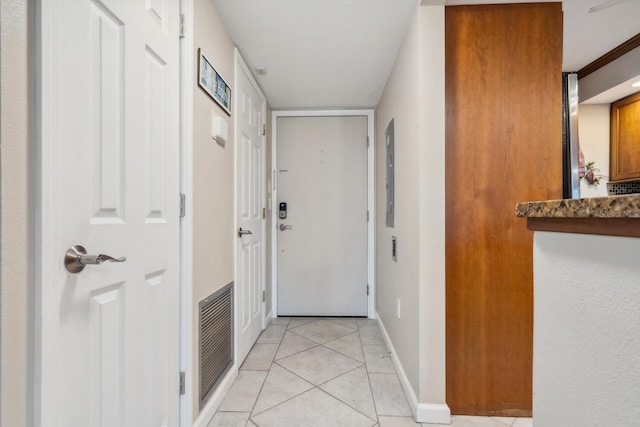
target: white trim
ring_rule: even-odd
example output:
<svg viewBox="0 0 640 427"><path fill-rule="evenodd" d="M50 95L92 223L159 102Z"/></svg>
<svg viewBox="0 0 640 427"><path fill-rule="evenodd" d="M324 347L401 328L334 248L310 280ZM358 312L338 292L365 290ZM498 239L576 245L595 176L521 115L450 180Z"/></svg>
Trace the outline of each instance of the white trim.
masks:
<svg viewBox="0 0 640 427"><path fill-rule="evenodd" d="M369 213L368 234L368 259L367 278L370 290L368 298L368 318L376 319L375 306L375 183L375 126L374 109L354 110L337 109L335 110L284 110L272 112L272 163L271 167L272 191L272 244L271 248L272 254L272 314L277 317L278 286L277 215L277 149L277 118L286 117L367 117L367 131L369 140L367 173L368 177L368 209Z"/></svg>
<svg viewBox="0 0 640 427"><path fill-rule="evenodd" d="M277 279L278 275L277 268L277 231L276 227L277 219L277 171L277 120L279 116L278 111L272 111L272 124L271 128L272 138L271 169L270 173L271 183L271 227L272 225L271 239L271 312L273 316L278 316L277 303L278 296L277 291Z"/></svg>
<svg viewBox="0 0 640 427"><path fill-rule="evenodd" d="M200 412L197 418L192 425L194 427L207 427L211 421L227 393L233 384L238 375L238 366L235 362L231 369L225 376L209 399L206 405Z"/></svg>
<svg viewBox="0 0 640 427"><path fill-rule="evenodd" d="M35 128L36 152L39 157L35 173L37 177L35 228L35 258L34 357L34 391L33 419L36 427L45 425L56 419L53 399L47 399L47 395L54 389L54 375L57 357L53 329L47 321L55 316L52 305L45 303L53 298L53 287L49 286L46 279L57 275L56 269L51 261L57 258L53 248L56 237L57 212L53 205L56 176L52 162L54 150L51 137L56 131L56 110L51 106L57 95L57 87L54 82L57 57L53 54L57 41L57 36L55 20L56 5L52 2L39 0L36 6L36 62L35 66L36 94L35 110L36 120Z"/></svg>
<svg viewBox="0 0 640 427"><path fill-rule="evenodd" d="M233 128L233 172L233 232L238 229L237 213L238 197L237 144L237 136L238 122L237 118L238 112L238 92L237 88L238 76L238 58L239 54L237 48L234 48L234 81L232 90L233 96L232 114ZM238 242L234 235L233 254L233 274L234 278L233 293L233 357L235 366L238 356L238 298L238 290L239 282L237 281L238 261ZM215 410L211 415L214 416Z"/></svg>
<svg viewBox="0 0 640 427"><path fill-rule="evenodd" d="M376 252L375 243L376 245L375 230L376 219L375 210L375 148L375 116L372 109L367 116L368 120L368 140L369 144L368 151L368 210L369 214L368 231L368 282L369 286L368 313L368 317L372 319L377 318L377 313L375 307L375 293L376 289L375 282L375 256Z"/></svg>
<svg viewBox="0 0 640 427"><path fill-rule="evenodd" d="M445 404L439 404L419 403L416 414L416 421L420 423L437 424L451 424L451 415L450 408Z"/></svg>
<svg viewBox="0 0 640 427"><path fill-rule="evenodd" d="M448 405L440 403L420 403L411 385L404 369L398 357L392 342L379 315L377 315L377 322L385 343L390 352L392 362L398 375L399 380L403 388L408 400L416 422L425 423L450 424L451 420L451 414Z"/></svg>
<svg viewBox="0 0 640 427"><path fill-rule="evenodd" d="M417 411L418 404L418 400L414 390L409 381L405 371L397 355L397 353L382 321L379 315L377 317L377 322L385 343L390 353L391 359L398 375L398 377L406 395L410 405L412 413L415 415Z"/></svg>
<svg viewBox="0 0 640 427"><path fill-rule="evenodd" d="M180 44L181 121L180 138L181 151L180 192L185 195L185 214L180 223L180 339L180 370L185 372L185 394L180 397L180 427L190 426L193 420L195 367L193 361L194 334L193 321L194 317L193 302L193 173L194 141L194 92L195 88L193 75L195 58L194 49L194 0L181 0L181 14L183 15L185 32Z"/></svg>

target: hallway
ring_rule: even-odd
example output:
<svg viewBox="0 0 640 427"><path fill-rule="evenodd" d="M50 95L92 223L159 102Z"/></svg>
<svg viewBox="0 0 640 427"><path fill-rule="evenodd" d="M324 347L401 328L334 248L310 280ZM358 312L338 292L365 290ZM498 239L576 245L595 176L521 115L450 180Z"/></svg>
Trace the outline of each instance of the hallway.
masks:
<svg viewBox="0 0 640 427"><path fill-rule="evenodd" d="M393 427L416 426L408 403L379 329L375 320L347 318L277 318L272 320L270 326L263 332L240 368L238 376L208 427L254 427L333 426ZM531 427L531 419L453 416L451 425L459 427Z"/></svg>

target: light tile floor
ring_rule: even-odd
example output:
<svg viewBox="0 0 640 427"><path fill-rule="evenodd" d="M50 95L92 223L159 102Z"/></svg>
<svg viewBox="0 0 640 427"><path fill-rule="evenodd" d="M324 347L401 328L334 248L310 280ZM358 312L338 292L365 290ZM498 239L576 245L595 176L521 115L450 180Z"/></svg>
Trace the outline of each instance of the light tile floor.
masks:
<svg viewBox="0 0 640 427"><path fill-rule="evenodd" d="M208 427L359 427L414 427L421 426L412 419L410 408L379 330L375 321L366 319L339 318L276 318L263 332L240 368L239 374ZM452 416L452 427L532 427L532 419L520 418Z"/></svg>

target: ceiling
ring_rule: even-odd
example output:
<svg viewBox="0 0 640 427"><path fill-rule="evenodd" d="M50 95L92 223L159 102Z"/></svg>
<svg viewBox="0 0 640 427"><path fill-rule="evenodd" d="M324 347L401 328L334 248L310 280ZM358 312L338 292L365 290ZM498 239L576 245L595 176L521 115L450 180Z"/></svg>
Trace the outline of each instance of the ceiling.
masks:
<svg viewBox="0 0 640 427"><path fill-rule="evenodd" d="M251 69L273 108L343 108L376 106L419 0L212 0L234 41ZM640 0L564 0L564 48L563 71L576 71L623 42L640 32ZM514 0L447 0L446 5L529 2ZM266 67L266 76L255 72L255 67ZM423 0L423 3L443 3L443 0ZM591 7L597 8L589 13Z"/></svg>

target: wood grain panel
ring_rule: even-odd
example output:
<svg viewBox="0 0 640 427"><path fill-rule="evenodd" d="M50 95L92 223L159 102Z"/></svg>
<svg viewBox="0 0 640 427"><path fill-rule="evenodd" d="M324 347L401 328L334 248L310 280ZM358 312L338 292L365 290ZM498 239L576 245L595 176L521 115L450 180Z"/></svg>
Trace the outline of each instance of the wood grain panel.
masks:
<svg viewBox="0 0 640 427"><path fill-rule="evenodd" d="M540 3L446 7L446 299L447 401L454 414L525 416L531 415L532 387L533 292L532 275L532 233L513 214L513 205L522 200L545 200L561 198L561 104L562 12L560 3Z"/></svg>
<svg viewBox="0 0 640 427"><path fill-rule="evenodd" d="M610 170L611 176L610 181L621 181L640 178L640 93L635 94L621 99L611 104L611 123L610 130L611 134L610 147Z"/></svg>

